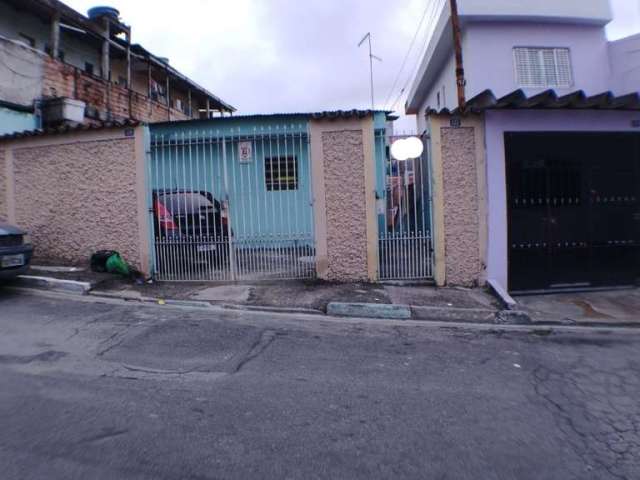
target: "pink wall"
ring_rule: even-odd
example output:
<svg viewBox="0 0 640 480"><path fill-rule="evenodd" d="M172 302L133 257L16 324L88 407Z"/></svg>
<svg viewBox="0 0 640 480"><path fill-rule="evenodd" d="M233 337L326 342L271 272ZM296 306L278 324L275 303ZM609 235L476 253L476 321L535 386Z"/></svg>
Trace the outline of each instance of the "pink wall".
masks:
<svg viewBox="0 0 640 480"><path fill-rule="evenodd" d="M508 274L507 261L508 248L507 241L507 202L504 137L505 132L526 131L558 131L613 132L634 131L640 133L640 128L632 127L632 121L640 121L640 112L590 111L530 111L487 111L485 115L486 122L485 127L487 162L488 233L487 278L497 280L504 288L508 285L507 278Z"/></svg>

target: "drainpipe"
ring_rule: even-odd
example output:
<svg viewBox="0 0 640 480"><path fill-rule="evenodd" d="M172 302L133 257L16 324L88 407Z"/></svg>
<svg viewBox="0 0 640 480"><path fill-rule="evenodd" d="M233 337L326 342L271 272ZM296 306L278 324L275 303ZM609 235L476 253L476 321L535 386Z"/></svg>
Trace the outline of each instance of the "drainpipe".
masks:
<svg viewBox="0 0 640 480"><path fill-rule="evenodd" d="M456 71L456 80L457 88L458 106L461 113L464 111L466 104L465 88L466 84L463 61L463 57L461 39L461 31L457 0L450 0L451 12L451 18L453 30L453 36L455 53Z"/></svg>

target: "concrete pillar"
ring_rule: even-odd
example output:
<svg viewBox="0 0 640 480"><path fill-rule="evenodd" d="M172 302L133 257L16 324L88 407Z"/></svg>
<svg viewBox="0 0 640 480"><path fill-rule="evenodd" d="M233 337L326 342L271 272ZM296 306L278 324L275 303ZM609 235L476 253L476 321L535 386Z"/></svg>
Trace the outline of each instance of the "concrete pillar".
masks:
<svg viewBox="0 0 640 480"><path fill-rule="evenodd" d="M106 80L110 80L110 26L109 19L106 17L103 18L104 25L104 29L102 47L101 63L102 73L102 78Z"/></svg>
<svg viewBox="0 0 640 480"><path fill-rule="evenodd" d="M435 280L438 286L474 286L485 282L487 233L486 190L486 157L484 143L484 119L479 116L470 116L460 119L460 125L456 122L451 122L451 115L431 115L428 119L428 129L431 136L431 147L434 242Z"/></svg>
<svg viewBox="0 0 640 480"><path fill-rule="evenodd" d="M132 82L132 68L131 45L131 35L129 31L126 36L127 45L126 54L126 80L127 88L131 90Z"/></svg>
<svg viewBox="0 0 640 480"><path fill-rule="evenodd" d="M166 71L166 94L167 110L168 120L171 121L171 106L170 85L170 79L168 71Z"/></svg>
<svg viewBox="0 0 640 480"><path fill-rule="evenodd" d="M320 119L310 121L314 221L316 241L316 264L319 278L336 281L377 281L378 251L378 236L375 206L375 179L374 126L372 116L362 119Z"/></svg>
<svg viewBox="0 0 640 480"><path fill-rule="evenodd" d="M57 12L53 15L51 23L50 42L51 53L50 53L52 58L57 59L59 58L60 44L60 14Z"/></svg>

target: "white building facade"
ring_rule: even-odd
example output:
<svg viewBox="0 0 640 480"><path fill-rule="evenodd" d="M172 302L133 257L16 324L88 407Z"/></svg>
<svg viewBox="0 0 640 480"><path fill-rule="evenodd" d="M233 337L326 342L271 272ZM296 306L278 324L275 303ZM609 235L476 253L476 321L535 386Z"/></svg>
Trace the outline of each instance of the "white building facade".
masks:
<svg viewBox="0 0 640 480"><path fill-rule="evenodd" d="M434 192L443 196L442 204L435 203L434 222L435 238L446 245L436 245L436 262L441 258L441 269L436 264L436 279L440 284L451 283L451 276L464 279L455 283L483 283L490 280L505 290L520 291L584 288L634 283L640 276L640 98L640 35L609 42L604 28L613 18L608 0L541 0L533 3L510 0L458 0L461 28L461 44L465 77L466 109L458 109L453 33L448 1L439 15L438 23L408 97L406 112L417 115L418 130L433 136ZM457 212L447 211L447 195L456 195L456 177L473 176L476 183L477 259L471 262L462 259L472 253L452 247L461 242L448 234ZM476 152L475 171L465 171L462 162L447 161L451 151L446 139L463 144L464 127L480 129L480 135L465 136ZM474 265L463 275L448 275L447 263ZM445 170L438 186L438 169ZM452 115L458 118L455 123L446 120Z"/></svg>

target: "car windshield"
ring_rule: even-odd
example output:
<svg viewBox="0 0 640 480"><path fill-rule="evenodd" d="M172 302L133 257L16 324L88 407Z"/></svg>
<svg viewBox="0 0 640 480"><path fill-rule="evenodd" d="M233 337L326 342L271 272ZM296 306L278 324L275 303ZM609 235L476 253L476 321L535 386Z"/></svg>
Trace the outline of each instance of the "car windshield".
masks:
<svg viewBox="0 0 640 480"><path fill-rule="evenodd" d="M160 202L174 215L179 215L199 213L206 210L210 210L214 209L214 204L202 194L198 193L187 193L177 193L163 194L158 196Z"/></svg>

